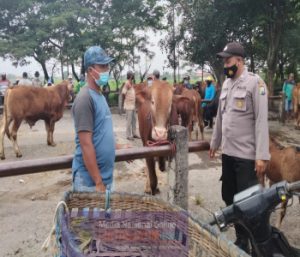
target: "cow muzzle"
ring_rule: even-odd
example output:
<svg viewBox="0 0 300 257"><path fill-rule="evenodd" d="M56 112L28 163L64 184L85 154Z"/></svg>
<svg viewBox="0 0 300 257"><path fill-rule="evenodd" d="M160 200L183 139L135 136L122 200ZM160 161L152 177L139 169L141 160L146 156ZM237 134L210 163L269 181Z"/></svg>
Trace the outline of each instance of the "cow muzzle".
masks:
<svg viewBox="0 0 300 257"><path fill-rule="evenodd" d="M156 141L166 140L167 138L167 129L165 128L158 127L154 127L152 130L152 139Z"/></svg>

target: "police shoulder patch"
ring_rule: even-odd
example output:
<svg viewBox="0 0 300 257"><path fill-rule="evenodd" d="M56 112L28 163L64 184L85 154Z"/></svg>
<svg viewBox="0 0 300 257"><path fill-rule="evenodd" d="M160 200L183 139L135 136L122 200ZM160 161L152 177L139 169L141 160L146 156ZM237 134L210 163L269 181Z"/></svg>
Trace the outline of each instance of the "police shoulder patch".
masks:
<svg viewBox="0 0 300 257"><path fill-rule="evenodd" d="M260 95L265 95L266 93L266 86L264 81L260 78L258 82L259 92Z"/></svg>

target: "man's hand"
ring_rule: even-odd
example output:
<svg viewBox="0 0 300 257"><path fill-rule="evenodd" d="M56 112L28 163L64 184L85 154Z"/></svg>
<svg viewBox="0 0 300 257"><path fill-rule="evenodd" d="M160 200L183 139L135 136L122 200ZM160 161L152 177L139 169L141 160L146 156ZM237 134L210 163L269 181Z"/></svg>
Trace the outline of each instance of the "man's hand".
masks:
<svg viewBox="0 0 300 257"><path fill-rule="evenodd" d="M96 192L105 192L106 188L106 187L103 183L102 181L96 184Z"/></svg>
<svg viewBox="0 0 300 257"><path fill-rule="evenodd" d="M215 149L210 149L209 152L209 157L211 158L215 158L215 154L217 150Z"/></svg>
<svg viewBox="0 0 300 257"><path fill-rule="evenodd" d="M268 162L269 161L261 160L256 160L255 167L255 169L258 175L260 175L264 173L266 169Z"/></svg>

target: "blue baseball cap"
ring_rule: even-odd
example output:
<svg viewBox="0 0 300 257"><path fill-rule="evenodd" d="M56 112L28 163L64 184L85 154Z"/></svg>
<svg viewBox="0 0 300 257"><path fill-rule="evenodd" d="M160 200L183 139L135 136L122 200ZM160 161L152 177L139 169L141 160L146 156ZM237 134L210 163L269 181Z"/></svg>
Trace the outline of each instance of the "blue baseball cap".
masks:
<svg viewBox="0 0 300 257"><path fill-rule="evenodd" d="M85 53L84 56L84 65L86 70L89 66L96 64L101 64L103 65L108 64L114 60L114 58L108 56L104 50L99 46L93 46L89 48L88 48Z"/></svg>

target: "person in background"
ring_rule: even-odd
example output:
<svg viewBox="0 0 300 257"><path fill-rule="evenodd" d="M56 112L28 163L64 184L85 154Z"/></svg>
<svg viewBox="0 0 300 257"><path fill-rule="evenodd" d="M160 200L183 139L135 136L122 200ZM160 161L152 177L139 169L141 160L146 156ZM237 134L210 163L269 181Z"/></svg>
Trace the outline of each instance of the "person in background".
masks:
<svg viewBox="0 0 300 257"><path fill-rule="evenodd" d="M245 55L244 47L238 42L227 43L222 52L218 53L217 56L223 58L224 66L224 73L227 77L222 87L216 120L211 140L209 156L213 159L217 150L221 145L222 155L222 198L227 206L232 204L234 195L258 183L257 175L263 174L270 159L269 146L268 111L268 99L266 86L263 80L259 76L248 71L244 61ZM235 224L236 239L235 244L240 248L249 253L249 237L247 232L240 224Z"/></svg>
<svg viewBox="0 0 300 257"><path fill-rule="evenodd" d="M185 88L189 89L193 89L193 87L190 83L190 76L188 75L184 77L183 80L183 84Z"/></svg>
<svg viewBox="0 0 300 257"><path fill-rule="evenodd" d="M136 132L136 109L135 102L136 100L134 86L133 80L134 82L134 74L132 71L128 71L127 74L127 80L124 85L122 90L122 94L124 98L124 109L126 112L126 124L127 122L126 129L126 134L127 140L134 140L134 138L139 138L139 137Z"/></svg>
<svg viewBox="0 0 300 257"><path fill-rule="evenodd" d="M73 102L75 98L74 87L73 77L70 73L68 76L68 81L70 86L69 90L70 88L70 100L71 104Z"/></svg>
<svg viewBox="0 0 300 257"><path fill-rule="evenodd" d="M206 80L206 82L205 95L203 100L211 101L215 96L215 91L216 93L215 87L212 82L213 82L213 80L212 76L208 76ZM204 119L204 124L206 129L212 129L213 123L213 117L209 107L208 109L207 104L207 103L202 103L202 107L204 111L203 113Z"/></svg>
<svg viewBox="0 0 300 257"><path fill-rule="evenodd" d="M285 110L288 118L291 118L292 110L293 109L292 102L292 98L293 90L295 85L294 74L292 73L290 73L287 80L285 81L283 85L283 89L282 90L285 95Z"/></svg>
<svg viewBox="0 0 300 257"><path fill-rule="evenodd" d="M44 86L47 87L54 85L53 84L53 82L51 78L49 78L46 85Z"/></svg>
<svg viewBox="0 0 300 257"><path fill-rule="evenodd" d="M203 98L204 100L205 93L204 95L205 90L204 87L204 83L200 81L197 81L194 89L198 92L202 100Z"/></svg>
<svg viewBox="0 0 300 257"><path fill-rule="evenodd" d="M154 70L153 73L153 80L160 80L160 72L158 70Z"/></svg>
<svg viewBox="0 0 300 257"><path fill-rule="evenodd" d="M109 65L114 59L109 57L100 46L92 46L85 51L84 58L84 66L87 74L86 86L81 89L74 101L72 108L72 113L74 121L75 131L75 141L76 147L72 165L73 191L86 192L95 192L93 191L103 192L107 189L111 189L113 182L113 175L115 159L115 149L121 148L121 145L116 145L113 131L112 116L106 101L102 93L102 87L109 81Z"/></svg>
<svg viewBox="0 0 300 257"><path fill-rule="evenodd" d="M33 82L32 81L28 79L28 75L27 72L23 72L22 79L18 82L18 86L33 86Z"/></svg>
<svg viewBox="0 0 300 257"><path fill-rule="evenodd" d="M42 87L43 85L39 77L40 75L38 71L36 71L34 75L34 78L32 82L33 86L38 87Z"/></svg>
<svg viewBox="0 0 300 257"><path fill-rule="evenodd" d="M73 81L73 77L70 73L68 76L68 81L72 88L73 88L74 84Z"/></svg>
<svg viewBox="0 0 300 257"><path fill-rule="evenodd" d="M21 77L17 77L14 83L13 82L13 86L17 86L19 82L21 79Z"/></svg>
<svg viewBox="0 0 300 257"><path fill-rule="evenodd" d="M74 86L74 90L75 94L78 94L82 87L85 86L86 82L85 81L85 76L86 75L82 74L80 75L80 79L78 83Z"/></svg>
<svg viewBox="0 0 300 257"><path fill-rule="evenodd" d="M3 73L1 74L0 85L0 105L3 105L4 101L4 97L7 89L11 86L11 82L7 79L6 74L7 73Z"/></svg>
<svg viewBox="0 0 300 257"><path fill-rule="evenodd" d="M207 120L209 120L209 128L212 128L213 124L213 119L217 114L217 113L219 102L220 95L221 91L221 87L219 82L217 82L216 87L216 92L214 97L209 104L208 102L206 106L207 116L208 114Z"/></svg>
<svg viewBox="0 0 300 257"><path fill-rule="evenodd" d="M107 84L103 86L102 91L104 96L106 100L108 105L109 105L109 96L111 89L110 91L110 86L108 81Z"/></svg>
<svg viewBox="0 0 300 257"><path fill-rule="evenodd" d="M153 76L152 75L148 75L147 78L147 83L148 87L151 87L153 83Z"/></svg>

